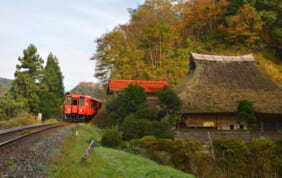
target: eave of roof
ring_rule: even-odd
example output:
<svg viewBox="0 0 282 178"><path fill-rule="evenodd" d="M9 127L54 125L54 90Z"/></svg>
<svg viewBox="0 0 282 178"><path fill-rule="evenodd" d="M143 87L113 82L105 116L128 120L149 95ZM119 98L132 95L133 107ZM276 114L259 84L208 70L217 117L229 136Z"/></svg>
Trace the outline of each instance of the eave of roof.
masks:
<svg viewBox="0 0 282 178"><path fill-rule="evenodd" d="M112 79L108 81L109 92L118 92L122 89L127 87L130 84L139 85L144 88L146 93L154 93L161 89L165 86L166 86L170 85L165 81L153 81L135 80L118 80Z"/></svg>

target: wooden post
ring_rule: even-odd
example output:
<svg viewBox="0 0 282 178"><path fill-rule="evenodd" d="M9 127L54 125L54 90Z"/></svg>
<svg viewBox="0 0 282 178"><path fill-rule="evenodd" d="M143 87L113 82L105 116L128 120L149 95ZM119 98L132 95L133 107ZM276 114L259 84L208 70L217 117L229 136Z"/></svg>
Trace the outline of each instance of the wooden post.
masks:
<svg viewBox="0 0 282 178"><path fill-rule="evenodd" d="M211 135L210 137L210 133L208 130L208 136L211 147L211 151L213 160L215 160L215 156L212 142Z"/></svg>
<svg viewBox="0 0 282 178"><path fill-rule="evenodd" d="M93 139L90 144L86 152L83 157L82 156L81 162L86 162L87 159L94 148L97 142L97 140L95 139Z"/></svg>

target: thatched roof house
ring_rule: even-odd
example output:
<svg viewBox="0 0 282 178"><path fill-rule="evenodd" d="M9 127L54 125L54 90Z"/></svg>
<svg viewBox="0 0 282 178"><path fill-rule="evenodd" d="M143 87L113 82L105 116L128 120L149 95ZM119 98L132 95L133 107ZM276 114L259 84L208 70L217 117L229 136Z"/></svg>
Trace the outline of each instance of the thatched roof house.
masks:
<svg viewBox="0 0 282 178"><path fill-rule="evenodd" d="M176 86L176 90L179 96L183 101L182 113L187 115L188 114L234 114L238 106L238 103L242 100L248 100L253 102L256 113L276 115L278 117L282 116L282 89L256 68L254 59L252 54L243 56L221 56L207 55L192 53L190 60L190 69L188 75L184 77L182 81Z"/></svg>

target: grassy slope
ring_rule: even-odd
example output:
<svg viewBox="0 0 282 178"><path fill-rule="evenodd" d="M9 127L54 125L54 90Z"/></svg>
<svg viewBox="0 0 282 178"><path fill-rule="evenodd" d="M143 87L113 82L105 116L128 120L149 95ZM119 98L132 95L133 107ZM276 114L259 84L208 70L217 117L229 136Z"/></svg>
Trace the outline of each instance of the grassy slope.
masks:
<svg viewBox="0 0 282 178"><path fill-rule="evenodd" d="M144 177L194 177L190 175L169 167L162 166L148 159L122 151L112 149L99 146L95 147L93 152L91 154L86 163L80 163L80 159L85 152L87 148L90 141L94 138L100 139L101 131L89 125L82 127L78 129L78 134L77 138L74 134L76 132L74 131L72 136L67 137L65 141L62 146L62 150L59 154L54 164L53 170L50 174L51 177L97 177L101 178L106 177L135 177L133 178Z"/></svg>

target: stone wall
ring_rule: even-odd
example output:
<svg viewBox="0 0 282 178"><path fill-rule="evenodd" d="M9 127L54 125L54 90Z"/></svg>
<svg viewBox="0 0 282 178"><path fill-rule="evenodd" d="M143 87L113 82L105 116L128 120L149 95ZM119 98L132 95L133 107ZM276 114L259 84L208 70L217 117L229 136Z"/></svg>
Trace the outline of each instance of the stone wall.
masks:
<svg viewBox="0 0 282 178"><path fill-rule="evenodd" d="M282 138L282 133L274 132L254 133L248 132L250 131L226 130L202 130L193 129L189 130L179 130L175 131L175 138L182 138L188 141L193 140L198 141L204 145L208 145L209 144L209 140L208 133L209 131L212 140L221 139L219 138L228 137L236 137L240 138L247 143L249 143L253 140L259 138L268 138L274 140L278 140L276 139Z"/></svg>

